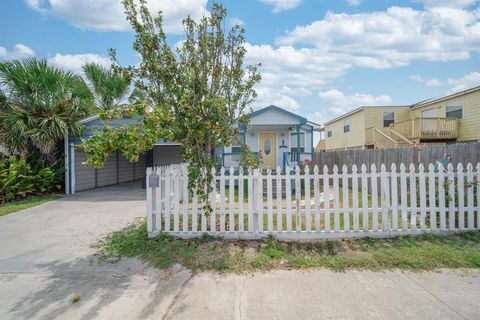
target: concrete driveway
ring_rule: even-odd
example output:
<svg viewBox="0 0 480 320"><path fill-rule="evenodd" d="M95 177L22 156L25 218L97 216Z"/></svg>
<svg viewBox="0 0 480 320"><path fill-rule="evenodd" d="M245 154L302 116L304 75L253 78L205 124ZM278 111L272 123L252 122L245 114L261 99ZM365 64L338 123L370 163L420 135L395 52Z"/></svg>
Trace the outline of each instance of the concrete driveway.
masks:
<svg viewBox="0 0 480 320"><path fill-rule="evenodd" d="M476 271L448 271L437 273L382 272L359 272L335 273L327 270L299 271L284 271L235 275L224 275L208 273L194 274L178 266L166 271L153 269L134 259L124 259L118 263L99 263L91 245L97 239L145 214L144 190L130 185L121 185L82 193L0 218L0 319L273 319L405 319L409 318L428 319L480 319L480 273ZM69 301L73 294L81 295L78 303L73 304Z"/></svg>

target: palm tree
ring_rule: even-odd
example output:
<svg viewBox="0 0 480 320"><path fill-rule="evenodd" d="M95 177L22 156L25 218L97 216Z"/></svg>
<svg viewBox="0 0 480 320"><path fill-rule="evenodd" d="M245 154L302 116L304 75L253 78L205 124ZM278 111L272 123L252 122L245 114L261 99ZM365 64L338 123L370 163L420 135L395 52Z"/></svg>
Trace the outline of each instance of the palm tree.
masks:
<svg viewBox="0 0 480 320"><path fill-rule="evenodd" d="M136 93L135 89L132 93L130 82L125 77L118 73L94 63L88 63L83 66L83 71L95 100L95 104L100 111L104 111L109 110L121 105L128 103L130 99L134 97Z"/></svg>
<svg viewBox="0 0 480 320"><path fill-rule="evenodd" d="M81 77L71 72L67 72L48 65L46 61L30 58L22 61L16 60L0 63L0 87L2 91L0 95L0 141L9 151L25 157L46 157L50 163L55 162L59 144L66 134L77 135L82 132L83 126L79 121L91 114L93 102L92 96L87 86Z"/></svg>

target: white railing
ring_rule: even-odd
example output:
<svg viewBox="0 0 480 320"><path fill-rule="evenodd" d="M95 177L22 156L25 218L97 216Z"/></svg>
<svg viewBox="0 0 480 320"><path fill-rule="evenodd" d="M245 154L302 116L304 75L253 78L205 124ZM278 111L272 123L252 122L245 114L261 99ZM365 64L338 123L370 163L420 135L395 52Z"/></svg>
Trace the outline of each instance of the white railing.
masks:
<svg viewBox="0 0 480 320"><path fill-rule="evenodd" d="M208 215L203 209L203 204L199 203L197 194L188 192L188 175L186 166L147 169L147 226L150 237L162 232L183 238L199 237L205 233L226 238L245 239L255 239L270 235L286 239L308 239L362 237L388 237L398 235L474 230L480 227L480 163L475 168L469 163L465 169L460 163L455 171L451 164L445 169L440 163L437 167L430 163L427 171L421 164L417 168L412 164L408 169L402 164L399 169L393 164L388 172L384 164L378 172L374 164L369 171L363 164L359 171L355 165L349 171L345 165L340 173L336 165L331 174L325 166L323 173L316 167L310 173L308 168L303 172L298 168L292 173L281 174L279 167L275 174L251 170L247 172L234 172L233 168L227 172L223 167L215 177L208 200L212 210Z"/></svg>

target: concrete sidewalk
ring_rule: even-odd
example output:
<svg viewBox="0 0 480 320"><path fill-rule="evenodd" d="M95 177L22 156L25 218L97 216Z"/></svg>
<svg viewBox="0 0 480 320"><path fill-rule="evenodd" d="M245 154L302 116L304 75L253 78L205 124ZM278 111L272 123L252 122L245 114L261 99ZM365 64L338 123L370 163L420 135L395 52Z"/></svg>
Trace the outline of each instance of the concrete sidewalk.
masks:
<svg viewBox="0 0 480 320"><path fill-rule="evenodd" d="M97 239L145 214L144 190L123 185L83 193L5 216L0 218L0 319L273 319L480 319L480 271L444 271L439 273L375 272L357 272L336 273L328 270L296 271L282 271L236 275L226 275L207 273L194 274L178 266L168 270L156 270L135 259L124 259L117 263L100 263L91 245ZM80 294L81 300L73 305L70 300L73 294Z"/></svg>

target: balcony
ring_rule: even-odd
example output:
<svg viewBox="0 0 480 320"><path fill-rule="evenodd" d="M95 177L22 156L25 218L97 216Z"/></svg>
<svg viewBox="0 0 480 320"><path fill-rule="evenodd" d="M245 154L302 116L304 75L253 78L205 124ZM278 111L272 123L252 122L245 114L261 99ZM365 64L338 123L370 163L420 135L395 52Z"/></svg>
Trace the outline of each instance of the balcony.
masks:
<svg viewBox="0 0 480 320"><path fill-rule="evenodd" d="M390 125L390 129L406 138L417 142L428 141L441 141L456 140L458 137L458 118L414 118L409 120L394 123Z"/></svg>

